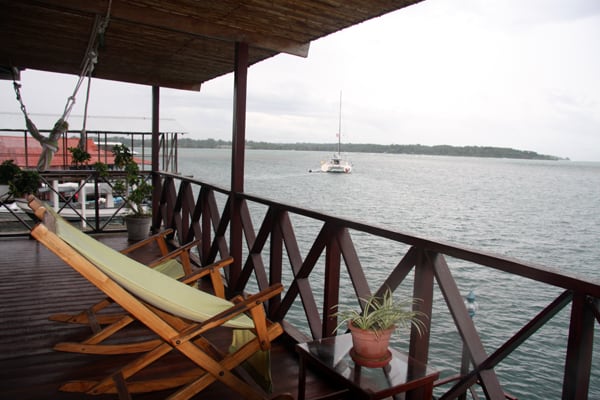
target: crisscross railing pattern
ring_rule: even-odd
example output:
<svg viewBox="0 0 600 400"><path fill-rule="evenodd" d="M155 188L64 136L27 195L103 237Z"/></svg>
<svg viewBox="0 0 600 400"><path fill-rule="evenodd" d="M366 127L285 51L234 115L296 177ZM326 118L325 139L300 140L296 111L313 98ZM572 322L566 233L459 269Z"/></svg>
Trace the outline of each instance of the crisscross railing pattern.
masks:
<svg viewBox="0 0 600 400"><path fill-rule="evenodd" d="M274 320L301 321L302 327L286 323L286 332L297 341L307 340L301 328L308 328L310 338L318 338L336 334L337 321L330 311L347 297L349 284L356 299L367 297L374 292L381 294L388 287L395 291L412 274L412 296L422 300L415 306L429 317L424 322L431 329L436 285L440 291L463 345L471 367L466 371L438 382L441 399L463 398L464 394L478 384L487 399L511 398L504 392L494 368L570 303L571 311L568 321L568 338L562 390L562 399L587 399L592 369L594 326L600 322L599 301L600 285L519 261L336 217L244 194L232 194L227 190L171 174L160 173L155 181L155 196L160 199L153 225L175 229L181 243L202 239L197 251L202 262L212 262L217 256L228 257L235 246L244 246L244 258L236 261L229 279L229 287L236 292L244 291L252 283L262 289L274 283L284 283L286 290L282 296L269 302L269 315ZM552 286L559 291L558 296L518 330L513 336L488 353L463 301L459 288L448 263L449 258L471 263ZM389 253L382 256L393 264L398 254L397 247L406 249L375 290L370 289L373 282L359 258L359 241L352 238L356 232L364 239L373 236L390 242ZM416 358L427 363L430 350L436 346L429 329L421 336L413 328L408 352ZM308 219L318 228L303 257L293 222L294 217ZM237 204L245 243L230 243L228 234L232 204ZM299 304L302 316L298 316L293 306ZM258 229L253 228L256 220Z"/></svg>

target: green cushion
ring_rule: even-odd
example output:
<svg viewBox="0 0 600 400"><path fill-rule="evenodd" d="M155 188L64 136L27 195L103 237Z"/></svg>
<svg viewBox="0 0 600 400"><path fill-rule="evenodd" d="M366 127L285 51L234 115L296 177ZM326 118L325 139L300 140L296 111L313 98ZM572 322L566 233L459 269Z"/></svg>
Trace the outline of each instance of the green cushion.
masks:
<svg viewBox="0 0 600 400"><path fill-rule="evenodd" d="M178 280L182 278L186 275L183 265L176 259L169 259L151 268L157 271L174 279ZM188 285L198 289L198 282L196 281Z"/></svg>
<svg viewBox="0 0 600 400"><path fill-rule="evenodd" d="M174 279L179 279L186 275L185 274L183 267L180 262L175 259L169 259L152 268L157 271Z"/></svg>
<svg viewBox="0 0 600 400"><path fill-rule="evenodd" d="M79 230L60 217L56 217L56 234L86 258L128 291L152 305L180 317L198 322L202 322L231 307L233 303L189 286L142 264L114 250ZM253 321L247 316L242 314L227 322L224 326L245 329L253 328Z"/></svg>

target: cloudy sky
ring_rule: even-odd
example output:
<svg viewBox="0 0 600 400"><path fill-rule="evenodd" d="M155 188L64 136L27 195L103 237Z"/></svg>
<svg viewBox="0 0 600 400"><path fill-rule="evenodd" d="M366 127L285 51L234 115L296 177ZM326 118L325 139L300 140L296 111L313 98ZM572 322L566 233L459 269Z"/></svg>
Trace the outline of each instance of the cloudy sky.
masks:
<svg viewBox="0 0 600 400"><path fill-rule="evenodd" d="M337 33L312 43L308 58L280 55L251 67L248 76L247 140L278 142L336 142L340 92L342 96L342 141L351 143L410 144L436 145L441 144L509 147L584 161L600 161L600 0L428 0L416 5ZM231 139L233 76L228 75L204 84L199 93L162 89L161 116L173 119L194 138ZM150 117L151 88L96 80L92 83L89 115ZM23 96L30 113L60 114L77 77L29 71L22 73ZM0 121L10 112L19 112L11 82L0 80ZM82 114L85 93L81 91L73 114Z"/></svg>

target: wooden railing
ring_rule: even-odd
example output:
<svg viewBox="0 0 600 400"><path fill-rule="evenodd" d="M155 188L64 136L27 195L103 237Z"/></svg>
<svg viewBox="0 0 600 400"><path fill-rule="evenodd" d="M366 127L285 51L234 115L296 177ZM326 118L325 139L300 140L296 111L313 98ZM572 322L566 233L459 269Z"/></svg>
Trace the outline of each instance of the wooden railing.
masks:
<svg viewBox="0 0 600 400"><path fill-rule="evenodd" d="M480 385L486 397L491 399L510 398L505 392L494 370L529 338L556 318L557 313L571 305L570 315L560 322L568 332L563 372L562 399L587 399L591 374L599 372L592 369L594 329L600 318L600 284L538 266L449 244L320 213L245 194L231 194L228 190L173 174L160 173L154 175L154 226L174 228L180 243L201 239L196 253L203 264L236 253L236 247L244 247L228 275L230 289L235 292L250 291L281 282L286 288L284 294L269 303L269 318L282 321L290 338L297 342L334 335L337 322L331 311L338 303L360 303L357 299L381 292L388 287L396 291L405 290L407 284L412 285L411 295L421 300L416 307L430 317L425 320L429 328L422 336L412 331L408 348L411 356L426 362L436 350L435 337L431 336L436 320L431 316L436 307L434 287L438 288L458 334L461 348L469 361L466 369L438 381L439 399L463 398L464 393ZM485 348L479 332L467 311L459 287L464 286L453 276L451 265L461 262L472 263L480 269L503 272L508 279L495 285L499 288L513 284L516 276L548 286L554 294L540 307L540 299L527 299L540 309L522 324L511 337L490 350L489 345ZM384 271L383 278L375 279L361 258L374 241L384 241L384 250L377 250L385 265L378 264L378 269ZM237 204L245 243L231 243L231 204ZM92 171L69 171L79 181L99 181ZM45 176L51 182L52 174ZM459 349L456 364L461 356Z"/></svg>
<svg viewBox="0 0 600 400"><path fill-rule="evenodd" d="M409 347L410 355L426 363L436 344L431 339L434 286L438 287L460 337L471 367L443 381L441 399L460 398L477 383L488 399L507 398L494 369L526 340L569 304L572 309L568 320L568 338L562 388L562 399L587 399L592 368L594 326L600 322L599 301L600 285L523 262L340 218L241 193L233 194L221 188L171 174L157 173L154 178L156 205L153 225L174 228L181 244L199 238L198 255L203 263L234 254L243 248L228 277L231 290L240 292L256 286L261 289L275 283L283 283L286 288L285 294L269 303L269 318L285 322L286 332L297 341L334 335L337 322L331 311L339 302L348 302L349 286L357 304L359 299L389 288L396 291L403 282L412 282L412 296L422 300L415 306L428 316L426 333L420 335L412 329ZM505 272L512 279L517 276L548 285L558 294L510 338L490 352L485 349L475 324L469 315L448 260L473 263L482 268ZM360 261L358 247L374 238L385 242L385 254L380 254L389 264L384 280L375 282ZM240 215L244 243L232 243L230 215ZM296 221L302 221L303 231L311 231L315 234L307 240L306 234L302 233L303 256L294 226ZM234 203L238 213L231 213Z"/></svg>
<svg viewBox="0 0 600 400"><path fill-rule="evenodd" d="M287 333L297 341L333 335L337 322L330 310L347 299L341 299L343 264L346 272L356 298L364 298L375 292L380 293L386 288L397 289L412 272L413 278L412 296L421 299L417 308L431 317L434 300L434 283L439 287L470 360L470 369L440 383L447 384L440 399L457 398L479 383L486 397L492 399L507 398L494 369L525 341L568 305L572 307L568 325L569 332L564 369L563 399L586 399L589 388L592 362L594 327L600 320L599 302L600 285L526 263L368 225L360 222L347 220L245 194L232 194L227 190L175 175L163 173L155 177L155 197L159 199L159 208L154 215L154 224L176 229L179 242L185 243L195 239L202 239L197 251L203 263L234 254L243 243L231 243L229 233L233 204L237 205L244 236L243 257L236 262L229 277L229 285L236 292L244 291L252 284L261 289L279 281L286 286L285 294L269 303L269 316L276 320L294 320L295 324L285 324ZM481 338L469 314L448 263L448 259L461 260L559 288L561 292L508 340L490 353L484 349ZM363 238L373 236L402 246L407 249L398 260L397 249L389 245L390 255L385 255L392 267L384 280L373 289L360 260L352 233ZM305 256L301 254L292 218L306 218L318 227ZM421 361L428 361L430 349L434 348L428 329L423 336L411 331L409 353ZM294 304L301 305L301 312L292 314ZM254 221L259 221L259 231L254 230ZM322 282L322 289L314 286L315 281ZM302 332L300 327L308 327L308 333ZM260 219L250 211L261 215Z"/></svg>

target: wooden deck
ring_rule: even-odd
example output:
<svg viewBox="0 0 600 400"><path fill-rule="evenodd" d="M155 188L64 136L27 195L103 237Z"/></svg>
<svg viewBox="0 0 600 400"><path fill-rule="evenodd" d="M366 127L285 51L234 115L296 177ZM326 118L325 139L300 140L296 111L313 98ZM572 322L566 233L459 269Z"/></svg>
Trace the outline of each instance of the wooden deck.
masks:
<svg viewBox="0 0 600 400"><path fill-rule="evenodd" d="M35 240L24 238L0 239L0 398L7 399L110 399L118 396L85 396L79 393L66 393L58 391L59 384L72 379L105 375L123 363L128 356L104 356L73 354L54 351L52 346L57 342L89 336L89 328L68 325L47 320L48 316L56 312L79 311L104 297L102 293ZM275 393L288 392L295 398L297 394L298 362L293 348L281 341L272 351L272 369ZM238 399L239 395L217 382L195 397L205 399ZM310 397L321 394L327 385L309 372L306 394ZM117 250L127 247L126 238L121 235L105 235L96 237ZM168 365L161 366L168 369L185 368L185 362L173 354ZM160 392L133 396L134 399L157 399L166 397L172 392ZM229 337L223 330L219 336L211 338L225 346ZM143 327L128 331L136 335L148 334ZM148 253L138 254L138 258L149 257Z"/></svg>

